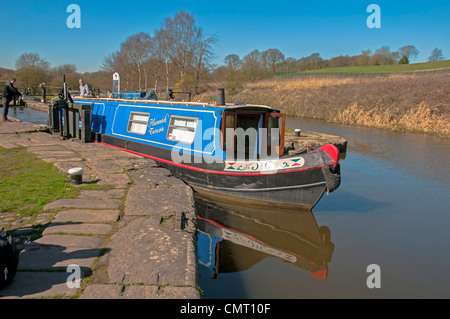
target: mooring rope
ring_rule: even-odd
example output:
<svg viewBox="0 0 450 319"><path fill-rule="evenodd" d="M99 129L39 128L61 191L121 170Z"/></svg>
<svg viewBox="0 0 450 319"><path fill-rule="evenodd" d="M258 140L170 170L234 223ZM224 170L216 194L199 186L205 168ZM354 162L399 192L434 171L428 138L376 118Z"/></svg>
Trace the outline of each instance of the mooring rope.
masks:
<svg viewBox="0 0 450 319"><path fill-rule="evenodd" d="M325 164L324 158L322 156L319 151L318 153L321 159L323 164L322 168L322 172L325 178L327 191L327 195L335 190L339 187L341 179L340 172L340 164L338 163L333 169L329 166Z"/></svg>

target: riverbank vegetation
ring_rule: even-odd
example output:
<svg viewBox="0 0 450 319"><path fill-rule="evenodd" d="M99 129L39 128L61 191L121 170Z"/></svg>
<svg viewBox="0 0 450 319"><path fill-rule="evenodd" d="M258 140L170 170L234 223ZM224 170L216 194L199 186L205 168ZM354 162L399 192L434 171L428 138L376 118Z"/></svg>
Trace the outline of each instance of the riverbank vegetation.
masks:
<svg viewBox="0 0 450 319"><path fill-rule="evenodd" d="M227 92L227 103L242 102L268 105L278 108L288 115L293 116L318 119L336 123L367 126L398 131L417 132L437 135L443 137L450 137L450 87L448 83L450 71L439 71L402 74L357 76L353 75L328 75L314 74L294 76L274 77L263 80L245 83L233 92ZM203 101L215 100L215 92L212 87L210 91L199 98Z"/></svg>
<svg viewBox="0 0 450 319"><path fill-rule="evenodd" d="M420 63L406 64L375 65L357 66L336 67L330 68L319 69L307 71L301 73L324 74L335 74L352 75L367 74L383 74L400 73L422 71L426 71L446 69L450 69L450 60L445 60L443 61L437 61ZM289 74L281 72L276 75L289 75ZM295 73L290 75L296 75Z"/></svg>

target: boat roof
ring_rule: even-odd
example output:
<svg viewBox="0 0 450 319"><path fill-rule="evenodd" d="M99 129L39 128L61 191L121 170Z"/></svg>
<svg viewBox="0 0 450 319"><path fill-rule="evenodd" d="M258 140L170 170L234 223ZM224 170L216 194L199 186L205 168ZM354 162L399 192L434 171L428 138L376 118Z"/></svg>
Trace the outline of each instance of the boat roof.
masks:
<svg viewBox="0 0 450 319"><path fill-rule="evenodd" d="M104 98L84 97L78 96L74 96L73 100L99 101L118 102L134 103L147 104L158 104L184 106L189 106L208 107L224 109L253 109L253 110L257 109L270 111L277 110L273 108L265 105L249 104L243 103L241 102L233 104L231 103L227 103L224 105L218 105L215 103L189 102L183 101L170 101L152 100L130 99Z"/></svg>

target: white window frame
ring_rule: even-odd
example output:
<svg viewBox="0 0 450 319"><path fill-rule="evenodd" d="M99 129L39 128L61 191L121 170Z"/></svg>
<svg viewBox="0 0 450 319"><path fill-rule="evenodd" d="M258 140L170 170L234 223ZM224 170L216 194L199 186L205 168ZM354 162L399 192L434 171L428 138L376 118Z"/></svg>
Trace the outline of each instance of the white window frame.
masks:
<svg viewBox="0 0 450 319"><path fill-rule="evenodd" d="M198 125L199 118L195 117L190 117L174 115L171 115L169 122L166 139L170 141L177 142L189 145L193 144ZM194 121L194 126L188 126L186 120ZM185 139L180 138L179 136L184 136ZM179 121L178 123L175 121Z"/></svg>
<svg viewBox="0 0 450 319"><path fill-rule="evenodd" d="M150 117L150 113L139 112L135 112L131 111L130 114L128 123L127 128L127 132L135 134L144 135L146 134ZM132 130L133 124L138 124L145 125L145 129L141 133L142 129L136 131ZM135 115L139 115L147 117L147 119L146 121L138 119L138 120L133 119L134 114Z"/></svg>

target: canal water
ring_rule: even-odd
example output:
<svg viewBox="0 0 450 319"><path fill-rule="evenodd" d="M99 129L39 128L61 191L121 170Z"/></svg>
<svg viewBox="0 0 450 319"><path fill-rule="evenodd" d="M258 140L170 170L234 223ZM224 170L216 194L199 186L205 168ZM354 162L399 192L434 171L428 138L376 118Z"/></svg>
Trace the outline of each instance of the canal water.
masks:
<svg viewBox="0 0 450 319"><path fill-rule="evenodd" d="M362 127L335 125L320 121L290 118L286 121L289 127L338 135L348 139L348 149L341 163L342 185L334 192L323 196L312 212L244 207L238 201L222 203L214 199L196 199L199 218L198 248L200 283L204 298L450 298L450 277L447 272L450 267L450 171L447 163L450 156L450 140L418 134L400 133Z"/></svg>
<svg viewBox="0 0 450 319"><path fill-rule="evenodd" d="M48 113L46 112L37 111L26 107L20 106L10 106L8 113L9 117L36 124L43 124L47 125L48 123ZM3 110L3 107L0 109Z"/></svg>
<svg viewBox="0 0 450 319"><path fill-rule="evenodd" d="M288 299L311 298L450 298L450 277L447 272L450 267L450 171L447 164L450 154L450 140L418 134L390 132L378 129L330 124L322 121L290 118L286 121L288 127L342 136L348 140L348 150L341 162L341 186L334 192L323 196L313 211L266 209L244 206L239 202L221 202L213 198L196 198L198 217L198 246L200 285L205 299L238 298L284 298ZM23 108L11 108L9 116L33 123L47 124L47 114ZM379 283L379 288L371 286Z"/></svg>

